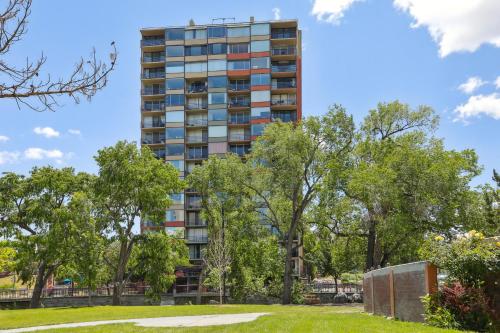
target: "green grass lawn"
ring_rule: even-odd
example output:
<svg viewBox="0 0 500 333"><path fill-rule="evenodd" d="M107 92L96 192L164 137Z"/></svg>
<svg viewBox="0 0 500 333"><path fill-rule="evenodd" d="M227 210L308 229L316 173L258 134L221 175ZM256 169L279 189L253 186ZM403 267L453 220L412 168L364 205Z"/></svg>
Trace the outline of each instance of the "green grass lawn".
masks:
<svg viewBox="0 0 500 333"><path fill-rule="evenodd" d="M204 306L168 306L114 307L109 306L73 308L56 308L25 310L6 310L0 311L0 329L75 322L117 319L209 314L247 313L252 312L265 312L270 314L259 318L253 322L223 326L194 327L186 328L145 328L127 324L104 325L100 326L51 330L41 332L94 332L118 333L127 332L261 332L353 332L388 332L392 333L407 332L458 332L429 327L421 324L388 320L382 317L372 316L362 313L360 307L336 306L316 306L244 305L206 305Z"/></svg>

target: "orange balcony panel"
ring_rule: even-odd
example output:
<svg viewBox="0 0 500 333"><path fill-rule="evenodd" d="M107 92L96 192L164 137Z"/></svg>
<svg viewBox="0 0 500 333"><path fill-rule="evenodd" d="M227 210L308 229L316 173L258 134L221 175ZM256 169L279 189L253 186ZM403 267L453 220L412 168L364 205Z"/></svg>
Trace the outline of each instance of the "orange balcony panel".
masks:
<svg viewBox="0 0 500 333"><path fill-rule="evenodd" d="M250 58L250 53L238 53L236 54L228 54L227 57L228 60L248 59Z"/></svg>
<svg viewBox="0 0 500 333"><path fill-rule="evenodd" d="M269 69L262 68L264 69L252 69L251 72L253 74L266 74L271 73L271 70Z"/></svg>
<svg viewBox="0 0 500 333"><path fill-rule="evenodd" d="M260 136L251 136L251 141L253 141L258 140L256 139Z"/></svg>
<svg viewBox="0 0 500 333"><path fill-rule="evenodd" d="M270 119L252 119L251 122L251 124L263 124L272 122L270 120Z"/></svg>
<svg viewBox="0 0 500 333"><path fill-rule="evenodd" d="M251 107L269 107L270 105L270 101L266 101L268 102L253 102L251 103Z"/></svg>
<svg viewBox="0 0 500 333"><path fill-rule="evenodd" d="M252 58L257 57L268 57L270 56L270 52L268 51L264 51L266 52L252 52L251 55Z"/></svg>
<svg viewBox="0 0 500 333"><path fill-rule="evenodd" d="M252 86L251 89L253 91L261 91L270 90L270 85L255 85L257 86Z"/></svg>
<svg viewBox="0 0 500 333"><path fill-rule="evenodd" d="M166 222L165 225L168 227L184 227L184 221L174 221L170 222Z"/></svg>
<svg viewBox="0 0 500 333"><path fill-rule="evenodd" d="M228 70L227 73L228 76L249 76L250 74L250 70Z"/></svg>

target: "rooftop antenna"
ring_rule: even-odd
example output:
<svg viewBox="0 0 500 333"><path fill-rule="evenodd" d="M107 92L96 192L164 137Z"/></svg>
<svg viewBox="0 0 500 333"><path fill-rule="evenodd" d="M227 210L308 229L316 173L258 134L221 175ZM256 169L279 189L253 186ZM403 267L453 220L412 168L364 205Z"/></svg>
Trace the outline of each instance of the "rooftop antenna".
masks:
<svg viewBox="0 0 500 333"><path fill-rule="evenodd" d="M221 18L216 18L212 19L212 24L215 24L216 21L221 21L223 25L224 24L226 23L226 20L232 20L234 24L235 22L235 17L225 17Z"/></svg>

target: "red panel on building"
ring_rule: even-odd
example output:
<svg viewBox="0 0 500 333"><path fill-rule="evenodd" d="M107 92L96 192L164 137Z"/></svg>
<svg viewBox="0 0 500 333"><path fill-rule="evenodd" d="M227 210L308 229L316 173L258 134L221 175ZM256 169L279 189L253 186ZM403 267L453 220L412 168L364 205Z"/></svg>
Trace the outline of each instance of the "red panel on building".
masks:
<svg viewBox="0 0 500 333"><path fill-rule="evenodd" d="M270 123L270 119L252 119L251 122L251 124L257 124Z"/></svg>
<svg viewBox="0 0 500 333"><path fill-rule="evenodd" d="M261 91L270 90L270 86L268 85L259 85L255 86L252 86L251 89L253 91Z"/></svg>
<svg viewBox="0 0 500 333"><path fill-rule="evenodd" d="M300 121L302 117L302 76L301 61L301 57L297 57L296 63L297 67L297 73L296 71L297 79L296 101L297 103L297 120Z"/></svg>
<svg viewBox="0 0 500 333"><path fill-rule="evenodd" d="M184 222L182 221L174 221L172 222L167 222L164 224L168 227L184 227Z"/></svg>
<svg viewBox="0 0 500 333"><path fill-rule="evenodd" d="M270 101L266 101L268 102L251 102L251 107L266 107L270 106Z"/></svg>
<svg viewBox="0 0 500 333"><path fill-rule="evenodd" d="M268 51L264 51L266 52L253 52L251 53L251 57L268 57L270 56L270 52Z"/></svg>
<svg viewBox="0 0 500 333"><path fill-rule="evenodd" d="M252 69L251 72L253 74L267 74L271 72L270 69L266 69L265 68L261 69Z"/></svg>
<svg viewBox="0 0 500 333"><path fill-rule="evenodd" d="M250 70L230 70L227 72L228 76L249 76L250 74Z"/></svg>
<svg viewBox="0 0 500 333"><path fill-rule="evenodd" d="M250 53L235 53L233 54L228 54L227 57L228 60L248 59L250 58Z"/></svg>

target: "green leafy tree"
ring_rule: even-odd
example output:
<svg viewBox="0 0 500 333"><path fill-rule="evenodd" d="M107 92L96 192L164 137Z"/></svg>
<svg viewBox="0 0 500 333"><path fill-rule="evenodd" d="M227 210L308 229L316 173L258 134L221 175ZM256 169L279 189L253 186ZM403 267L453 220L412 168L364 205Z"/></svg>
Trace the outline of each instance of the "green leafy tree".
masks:
<svg viewBox="0 0 500 333"><path fill-rule="evenodd" d="M9 241L0 241L0 272L13 272L15 268L15 261L16 253L15 249Z"/></svg>
<svg viewBox="0 0 500 333"><path fill-rule="evenodd" d="M175 280L175 267L189 264L187 247L183 239L179 239L168 235L163 231L159 232L149 233L143 235L138 241L137 246L134 251L135 253L133 262L135 263L129 270L137 273L149 287L146 291L146 295L154 302L159 302L161 298L161 294L168 290Z"/></svg>
<svg viewBox="0 0 500 333"><path fill-rule="evenodd" d="M83 173L75 174L72 168L55 169L51 167L33 168L29 177L27 177L11 173L4 174L0 179L0 205L1 227L15 236L14 245L17 253L16 270L23 282L30 283L35 275L34 289L30 305L33 309L39 307L42 291L49 277L55 273L57 269L69 261L75 245L75 236L78 231L75 227L72 210L68 205L75 193L86 188L91 176Z"/></svg>
<svg viewBox="0 0 500 333"><path fill-rule="evenodd" d="M291 302L293 281L292 260L293 252L297 245L297 240L304 228L304 213L312 207L327 178L333 178L344 169L354 138L354 126L352 118L348 116L343 108L335 106L324 117L310 117L297 124L277 122L267 126L262 136L258 138L253 147L249 162L251 166L251 182L247 181L244 176L240 177L242 186L247 186L261 206L267 220L277 231L286 251L284 267L283 292L282 301L284 305Z"/></svg>
<svg viewBox="0 0 500 333"><path fill-rule="evenodd" d="M369 270L390 263L407 262L418 258L417 250L426 233L431 232L449 232L466 224L469 216L463 207L467 207L467 194L470 190L469 181L480 172L475 152L471 150L458 151L446 150L442 141L433 137L433 132L439 121L430 107L422 106L415 110L397 101L388 104L380 103L377 108L371 111L362 124L360 138L353 153L352 166L347 173L344 188L344 193L352 209L347 220L338 219L339 214L330 214L335 217L328 222L341 235L344 230L350 230L359 236L366 238L366 260L365 269ZM334 210L338 201L334 201L323 203Z"/></svg>
<svg viewBox="0 0 500 333"><path fill-rule="evenodd" d="M95 158L99 167L99 171L95 187L95 203L100 221L108 228L111 241L117 240L120 245L118 261L115 267L113 282L113 305L119 305L125 282L125 273L128 262L138 235L134 234L133 227L139 218L144 217L156 223L164 222L165 210L171 203L169 194L181 192L184 183L179 179L178 173L174 167L156 159L154 155L149 148L138 149L135 143L120 141L114 146L99 150Z"/></svg>

